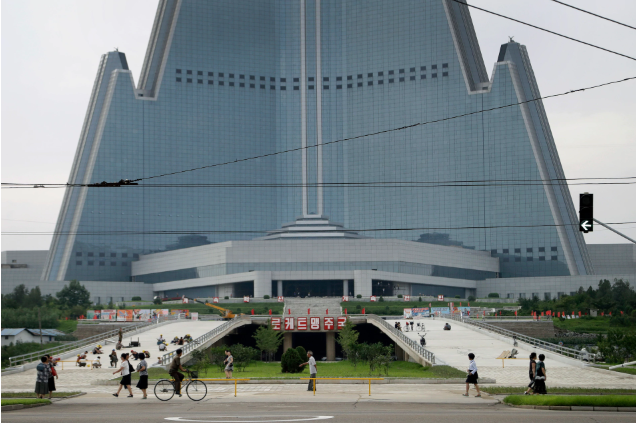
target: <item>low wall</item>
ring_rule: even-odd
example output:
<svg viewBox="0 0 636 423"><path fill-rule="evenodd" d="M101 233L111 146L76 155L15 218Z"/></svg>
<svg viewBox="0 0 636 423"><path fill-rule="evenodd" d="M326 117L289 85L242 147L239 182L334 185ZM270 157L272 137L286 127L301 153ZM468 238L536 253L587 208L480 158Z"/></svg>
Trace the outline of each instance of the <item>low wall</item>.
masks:
<svg viewBox="0 0 636 423"><path fill-rule="evenodd" d="M552 321L498 321L488 320L487 323L494 326L535 338L551 338L555 337L555 333L556 331Z"/></svg>

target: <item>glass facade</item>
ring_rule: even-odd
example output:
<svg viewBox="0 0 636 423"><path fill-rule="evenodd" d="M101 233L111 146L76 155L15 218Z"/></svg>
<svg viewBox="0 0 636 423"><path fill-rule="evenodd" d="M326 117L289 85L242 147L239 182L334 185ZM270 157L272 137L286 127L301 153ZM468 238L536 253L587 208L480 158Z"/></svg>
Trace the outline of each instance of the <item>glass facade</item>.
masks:
<svg viewBox="0 0 636 423"><path fill-rule="evenodd" d="M592 272L583 238L568 226L577 220L566 185L540 183L563 175L543 106L538 102L442 121L446 118L511 104L540 95L525 48L514 41L503 46L490 85L467 8L451 0L392 1L380 0L218 0L161 0L142 72L137 88L122 52L111 52L102 57L70 178L71 183L92 183L170 175L144 180L137 186L87 188L71 186L66 193L44 275L46 279L130 280L130 262L145 254L224 241L253 239L303 214L323 213L366 236L438 243L488 251L501 257L501 277L583 274ZM378 132L430 121L439 122L383 133ZM516 181L477 184L452 181ZM214 165L191 172L180 171Z"/></svg>

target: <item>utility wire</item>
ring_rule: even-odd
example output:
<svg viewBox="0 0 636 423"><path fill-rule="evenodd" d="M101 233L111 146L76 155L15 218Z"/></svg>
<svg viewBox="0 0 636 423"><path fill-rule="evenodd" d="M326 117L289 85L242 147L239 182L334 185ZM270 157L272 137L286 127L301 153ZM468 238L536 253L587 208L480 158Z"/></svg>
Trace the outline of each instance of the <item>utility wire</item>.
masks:
<svg viewBox="0 0 636 423"><path fill-rule="evenodd" d="M236 233L250 234L261 233L265 234L272 231L252 230L207 230L179 231L157 230L159 231L108 231L66 232L62 231L58 232L2 232L2 235L160 235L167 234L171 235L202 234L212 234L217 233L221 234ZM533 225L503 225L481 226L447 227L424 227L402 228L384 228L362 229L346 229L347 232L371 232L388 231L439 230L457 230L480 229L515 228L559 227L566 226L578 226L579 222L570 224L555 224ZM608 225L617 225L634 224L636 221L628 222L613 222L605 223Z"/></svg>
<svg viewBox="0 0 636 423"><path fill-rule="evenodd" d="M549 95L512 104L485 109L430 121L416 123L396 128L388 129L372 133L341 139L326 142L320 145L313 145L301 147L245 158L208 165L172 172L160 174L148 177L140 178L126 181L129 183L136 183L145 180L153 179L195 171L204 169L217 167L269 157L303 150L323 146L359 139L371 136L404 130L426 125L443 122L459 118L502 109L546 99L558 97L620 83L636 79L636 77L628 77L623 79L616 80L583 88L576 89L561 93ZM106 185L90 184L28 184L33 188L43 188L47 185L55 185L67 187L74 186L97 186L104 187L109 185L114 186L127 186L127 184L120 184L123 180L119 182L107 183Z"/></svg>
<svg viewBox="0 0 636 423"><path fill-rule="evenodd" d="M317 187L330 188L341 188L345 187L354 188L430 188L453 187L495 187L518 186L561 186L561 183L552 183L548 181L542 182L528 182L520 180L516 182L512 181L503 183L494 181L476 181L472 182L468 181L448 182L384 182L384 181L360 183L353 182L331 183L276 183L262 184L254 183L200 184L196 183L188 184L152 184L130 185L130 187L145 188L301 188L306 187L313 188ZM636 182L584 182L580 183L568 183L567 186L594 185L635 185ZM66 188L70 186L81 187L86 185L79 184L57 185L51 184L39 188L53 189ZM30 189L34 187L30 185L22 185L18 186L5 186L1 189Z"/></svg>
<svg viewBox="0 0 636 423"><path fill-rule="evenodd" d="M452 0L452 1L484 12L528 26L546 32L589 46L598 49L620 56L636 61L636 58L611 50L580 40L547 29L503 15L466 3L462 1L458 0Z"/></svg>
<svg viewBox="0 0 636 423"><path fill-rule="evenodd" d="M591 12L565 3L557 0L550 0L554 2L562 5L594 16L603 19L617 24L632 29L636 30L636 27L631 26L605 17Z"/></svg>

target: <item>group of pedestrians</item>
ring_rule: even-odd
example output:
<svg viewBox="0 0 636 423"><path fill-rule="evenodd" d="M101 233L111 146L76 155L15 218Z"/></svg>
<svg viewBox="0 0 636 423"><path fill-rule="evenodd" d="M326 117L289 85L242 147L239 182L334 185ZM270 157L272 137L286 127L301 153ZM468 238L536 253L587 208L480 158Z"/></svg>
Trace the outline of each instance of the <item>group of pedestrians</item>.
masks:
<svg viewBox="0 0 636 423"><path fill-rule="evenodd" d="M54 391L56 391L55 380L59 378L55 367L55 363L50 354L48 354L41 357L41 363L38 364L36 368L36 378L35 393L39 399L43 399L45 395L49 394L49 399L51 399Z"/></svg>
<svg viewBox="0 0 636 423"><path fill-rule="evenodd" d="M538 357L539 361L537 363L537 354L533 351L530 355L529 373L530 383L527 389L524 393L524 395L537 394L547 394L546 383L546 378L545 355L541 353Z"/></svg>
<svg viewBox="0 0 636 423"><path fill-rule="evenodd" d="M113 396L118 397L123 387L129 391L128 399L133 397L132 386L132 373L136 371L139 373L139 380L136 387L141 390L143 394L142 399L147 399L148 377L148 365L145 359L145 354L139 352L136 357L139 361L135 370L129 360L131 354L127 353L121 353L121 367L112 374L121 373L122 377L117 393L113 394Z"/></svg>

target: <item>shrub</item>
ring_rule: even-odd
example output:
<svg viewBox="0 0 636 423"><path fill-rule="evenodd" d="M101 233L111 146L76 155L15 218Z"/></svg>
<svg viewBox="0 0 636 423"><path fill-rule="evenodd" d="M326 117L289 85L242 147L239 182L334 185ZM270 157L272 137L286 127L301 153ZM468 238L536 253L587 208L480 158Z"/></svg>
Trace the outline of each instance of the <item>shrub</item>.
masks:
<svg viewBox="0 0 636 423"><path fill-rule="evenodd" d="M361 312L361 308L362 308L360 304L357 304L355 308L357 309L355 310L359 312L360 310Z"/></svg>
<svg viewBox="0 0 636 423"><path fill-rule="evenodd" d="M497 293L489 293L488 296L488 298L499 298L499 294Z"/></svg>
<svg viewBox="0 0 636 423"><path fill-rule="evenodd" d="M356 297L356 298L361 299L362 297L362 295L361 294L357 294Z"/></svg>
<svg viewBox="0 0 636 423"><path fill-rule="evenodd" d="M247 366L253 361L257 359L260 355L259 351L254 348L245 346L241 344L235 344L230 347L234 361L234 365L240 372L244 371Z"/></svg>
<svg viewBox="0 0 636 423"><path fill-rule="evenodd" d="M398 298L403 298L403 295L402 294L398 294L397 297Z"/></svg>
<svg viewBox="0 0 636 423"><path fill-rule="evenodd" d="M418 299L418 302L422 302L422 298L421 295Z"/></svg>
<svg viewBox="0 0 636 423"><path fill-rule="evenodd" d="M161 305L162 304L162 300L158 297L153 300L153 304L157 305Z"/></svg>
<svg viewBox="0 0 636 423"><path fill-rule="evenodd" d="M221 370L223 370L225 366L224 361L226 357L225 352L226 346L219 346L217 347L213 347L207 350L208 361L213 365L217 366Z"/></svg>
<svg viewBox="0 0 636 423"><path fill-rule="evenodd" d="M263 298L266 299L270 299L270 296L266 294L265 294Z"/></svg>
<svg viewBox="0 0 636 423"><path fill-rule="evenodd" d="M385 301L383 297L384 296L380 296L379 300L377 301L382 302L384 302Z"/></svg>
<svg viewBox="0 0 636 423"><path fill-rule="evenodd" d="M457 299L462 298L458 295L456 295L455 298Z"/></svg>
<svg viewBox="0 0 636 423"><path fill-rule="evenodd" d="M141 301L141 297L139 296L136 296L132 297L131 301Z"/></svg>
<svg viewBox="0 0 636 423"><path fill-rule="evenodd" d="M471 301L475 301L476 299L476 297L472 295L471 294L468 298L469 303Z"/></svg>
<svg viewBox="0 0 636 423"><path fill-rule="evenodd" d="M284 373L298 373L302 371L300 364L305 363L300 357L297 351L293 348L289 348L281 357L281 371Z"/></svg>
<svg viewBox="0 0 636 423"><path fill-rule="evenodd" d="M300 346L299 346L295 348L302 362L305 362L307 356L307 352L304 347Z"/></svg>
<svg viewBox="0 0 636 423"><path fill-rule="evenodd" d="M225 300L229 300L229 296L225 296L224 298Z"/></svg>

